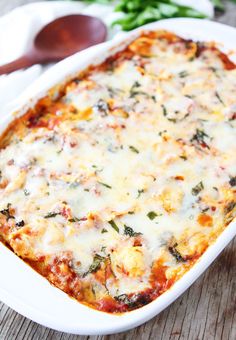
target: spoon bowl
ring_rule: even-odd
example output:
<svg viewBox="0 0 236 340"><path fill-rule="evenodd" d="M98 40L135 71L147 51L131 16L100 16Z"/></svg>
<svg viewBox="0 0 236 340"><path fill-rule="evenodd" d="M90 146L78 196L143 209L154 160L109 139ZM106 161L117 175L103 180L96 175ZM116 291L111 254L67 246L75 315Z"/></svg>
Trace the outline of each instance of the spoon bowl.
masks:
<svg viewBox="0 0 236 340"><path fill-rule="evenodd" d="M99 18L82 15L70 15L68 16L60 17L47 25L38 33L34 40L34 50L39 51L53 61L62 59L79 51L102 42L106 40L106 27Z"/></svg>
<svg viewBox="0 0 236 340"><path fill-rule="evenodd" d="M105 41L107 33L106 27L100 19L90 16L77 14L79 15L67 15L54 20L42 28L35 37L32 45L26 54L14 61L0 67L0 74L9 73L19 69L27 67L40 62L42 64L61 60L77 52Z"/></svg>

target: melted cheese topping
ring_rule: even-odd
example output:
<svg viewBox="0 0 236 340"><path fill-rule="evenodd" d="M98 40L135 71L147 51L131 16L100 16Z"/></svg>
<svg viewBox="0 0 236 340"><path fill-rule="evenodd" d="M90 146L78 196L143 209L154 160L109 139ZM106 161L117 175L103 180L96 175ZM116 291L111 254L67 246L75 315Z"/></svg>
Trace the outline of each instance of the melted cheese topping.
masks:
<svg viewBox="0 0 236 340"><path fill-rule="evenodd" d="M35 108L13 123L3 136L0 157L1 178L0 183L0 236L14 251L57 286L77 299L98 309L110 312L119 312L137 308L154 299L169 287L190 267L234 217L236 202L236 132L235 128L236 108L236 70L234 65L212 45L204 45L184 40L166 32L151 32L138 38L124 50L97 67L93 67L67 84L56 99L48 97L42 99Z"/></svg>

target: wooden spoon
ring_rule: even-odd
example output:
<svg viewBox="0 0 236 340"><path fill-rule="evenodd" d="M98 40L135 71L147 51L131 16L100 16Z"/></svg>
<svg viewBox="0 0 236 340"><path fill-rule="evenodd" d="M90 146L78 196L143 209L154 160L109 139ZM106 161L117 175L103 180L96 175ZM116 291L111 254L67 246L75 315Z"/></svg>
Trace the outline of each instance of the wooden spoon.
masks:
<svg viewBox="0 0 236 340"><path fill-rule="evenodd" d="M42 64L61 60L79 51L101 42L105 41L107 33L106 27L100 19L94 17L83 15L68 15L57 19L44 26L36 36L31 46L26 54L12 62L11 62L0 67L0 75L2 74L9 73L22 68L25 68L38 63Z"/></svg>

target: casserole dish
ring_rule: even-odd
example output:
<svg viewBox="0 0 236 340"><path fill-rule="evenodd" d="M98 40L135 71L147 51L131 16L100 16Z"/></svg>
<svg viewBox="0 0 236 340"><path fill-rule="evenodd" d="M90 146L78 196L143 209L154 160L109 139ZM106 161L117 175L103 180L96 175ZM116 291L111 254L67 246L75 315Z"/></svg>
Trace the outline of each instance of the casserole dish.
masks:
<svg viewBox="0 0 236 340"><path fill-rule="evenodd" d="M151 317L160 311L166 306L193 282L193 281L206 267L233 236L235 232L235 225L233 221L227 227L201 257L192 268L167 291L151 303L140 309L128 313L115 316L97 312L80 305L74 301L66 298L64 294L48 286L49 285L26 267L24 271L24 282L19 279L17 291L9 298L10 286L9 282L13 283L14 279L9 280L13 268L11 264L6 264L6 259L17 261L12 254L6 257L2 263L7 266L8 270L4 270L10 274L6 276L6 285L8 289L4 291L3 298L7 296L9 305L16 299L17 295L25 291L26 298L20 301L25 301L31 299L30 305L26 308L35 308L31 315L36 315L42 307L39 306L46 298L47 302L46 307L47 313L47 317L44 311L41 315L41 323L45 324L57 329L54 325L52 320L57 312L56 320L62 325L62 321L69 325L73 319L74 324L74 328L60 328L61 330L73 332L77 332L81 334L101 334L124 330L137 325ZM34 84L31 88L31 92L25 95L21 104L29 102L29 97L33 98L31 105L39 98L51 87L64 79L83 69L91 64L97 64L102 61L111 54L117 52L126 46L138 36L142 30L155 30L158 28L168 28L171 21L173 25L172 31L185 38L189 38L202 40L206 40L198 32L198 35L185 34L186 26L190 23L194 30L199 24L198 20L168 20L160 23L148 25L144 28L136 30L125 37L96 48L98 50L90 49L91 59L87 57L88 50L79 54L81 62L77 63L77 55L70 58L57 65ZM233 39L234 31L226 27L221 28L223 36L227 30L228 41L224 41L224 48L230 49L230 39ZM211 25L218 27L219 25L201 21L201 27L211 27ZM63 311L55 310L50 314L54 306L61 302ZM23 265L20 260L13 274L19 276L15 273ZM34 281L34 293L27 288L27 284L31 285ZM202 183L200 188L194 188L194 195L197 196L199 190L203 189ZM3 129L12 118L9 115L3 124ZM173 250L173 245L171 252L175 254L175 257L180 257L179 253ZM213 40L213 37L209 33L208 40ZM22 310L19 303L17 309L22 313ZM90 318L94 316L92 325L90 325ZM41 86L42 83L47 83L47 88ZM18 112L19 115L23 114L25 109ZM41 297L38 302L39 291L42 293ZM34 320L39 321L39 319L31 316ZM135 154L139 152L133 147ZM26 275L29 275L28 279L26 284ZM9 251L4 248L3 253ZM55 214L45 217L54 217ZM24 312L24 314L30 317L28 313ZM217 42L222 42L218 37ZM45 318L50 321L44 322ZM202 144L206 145L204 139ZM153 214L148 217L152 219ZM199 136L193 139L198 140ZM5 276L2 285L4 286ZM165 111L163 115L167 115ZM68 318L64 318L66 314ZM20 285L22 281L23 286ZM39 288L37 292L35 290Z"/></svg>

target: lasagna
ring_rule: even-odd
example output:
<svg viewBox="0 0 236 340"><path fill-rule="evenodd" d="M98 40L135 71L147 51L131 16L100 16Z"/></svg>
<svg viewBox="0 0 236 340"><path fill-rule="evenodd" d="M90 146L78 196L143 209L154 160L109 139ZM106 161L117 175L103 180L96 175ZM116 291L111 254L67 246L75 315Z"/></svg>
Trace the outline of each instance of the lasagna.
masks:
<svg viewBox="0 0 236 340"><path fill-rule="evenodd" d="M151 31L142 33L125 48L98 65L90 67L50 92L25 113L13 121L0 138L0 238L3 243L51 283L78 301L97 310L112 313L121 313L133 310L151 302L172 286L201 256L236 216L236 65L212 43L202 43L184 39L166 31Z"/></svg>

